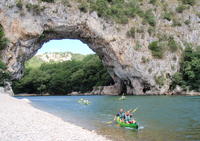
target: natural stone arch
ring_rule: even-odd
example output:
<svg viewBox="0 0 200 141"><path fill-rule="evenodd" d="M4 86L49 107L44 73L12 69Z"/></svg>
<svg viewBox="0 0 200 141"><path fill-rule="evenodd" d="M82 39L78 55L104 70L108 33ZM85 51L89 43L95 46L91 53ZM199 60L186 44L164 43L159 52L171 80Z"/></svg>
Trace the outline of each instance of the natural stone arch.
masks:
<svg viewBox="0 0 200 141"><path fill-rule="evenodd" d="M170 82L170 80L166 78L165 84L162 87L155 83L155 75L164 75L167 73L171 75L177 71L178 67L174 70L172 70L171 65L179 66L179 59L172 61L175 54L168 54L164 60L154 59L148 49L148 45L152 38L148 33L143 36L138 35L138 39L144 47L138 51L133 47L137 45L136 39L128 38L126 34L132 25L120 25L103 19L97 16L96 12L92 12L82 13L78 8L77 3L71 1L71 7L68 7L59 2L55 3L40 3L36 1L23 0L23 5L21 9L15 6L17 2L14 0L2 0L0 3L0 23L4 28L6 35L10 42L8 47L4 50L2 54L4 62L8 65L8 69L12 74L13 78L17 79L21 77L23 73L24 62L32 57L36 52L41 47L43 43L52 39L79 39L85 43L100 56L101 60L116 83L116 89L119 89L119 93L124 92L130 94L161 94L167 92ZM37 5L43 10L35 13L34 9L31 10L26 7L27 4ZM149 58L149 63L142 63L142 56Z"/></svg>
<svg viewBox="0 0 200 141"><path fill-rule="evenodd" d="M7 17L3 17L3 21L7 24L2 23L5 30L7 36L10 41L9 45L3 52L3 59L7 64L9 68L8 69L12 74L12 79L20 79L23 74L24 66L25 61L29 59L35 55L38 49L42 47L43 43L48 41L52 39L78 39L85 43L99 56L118 86L120 94L120 81L113 71L113 64L115 64L117 59L115 53L110 46L110 41L111 39L103 37L102 33L97 30L102 30L101 24L98 20L96 13L93 13L90 17L87 15L83 15L79 10L77 15L70 15L66 14L65 6L60 3L56 5L43 3L43 5L40 5L46 7L42 14L46 16L44 17L37 18L42 15L38 15L34 16L32 12L28 12L26 8L19 9L17 8L16 18L8 19L11 21L7 21ZM27 12L27 14L22 16L20 15L21 10L25 10L22 12ZM55 11L57 11L56 15L48 14ZM74 13L74 9L68 9L73 13ZM94 24L96 29L95 30L92 24ZM25 3L29 3L28 1L24 1ZM5 10L10 10L9 8Z"/></svg>
<svg viewBox="0 0 200 141"><path fill-rule="evenodd" d="M116 83L115 89L119 89L117 91L115 90L114 92L119 92L116 94L120 94L121 90L121 83L117 76L113 73L113 64L117 59L115 58L115 54L112 48L108 48L108 46L110 46L109 42L104 39L100 37L99 37L89 29L86 23L81 23L81 24L73 26L61 26L48 29L43 31L42 33L37 40L32 40L26 45L31 47L30 48L28 54L26 52L25 54L19 57L21 58L19 62L21 66L17 72L13 73L13 78L20 78L24 69L24 62L29 59L36 54L37 50L41 48L43 44L44 43L49 41L53 39L58 39L56 40L63 39L78 39L85 43L99 56L103 63L106 67L109 73Z"/></svg>

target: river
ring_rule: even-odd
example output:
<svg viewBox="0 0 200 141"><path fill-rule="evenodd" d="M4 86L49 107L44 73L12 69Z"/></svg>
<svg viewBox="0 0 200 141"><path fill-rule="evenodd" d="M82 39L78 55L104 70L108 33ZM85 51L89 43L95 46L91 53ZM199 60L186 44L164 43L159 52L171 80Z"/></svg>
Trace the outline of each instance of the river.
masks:
<svg viewBox="0 0 200 141"><path fill-rule="evenodd" d="M109 138L115 141L200 141L200 97L196 96L127 96L125 100L119 100L119 96L37 96L35 97L16 97L19 98L26 98L30 100L32 105L44 111L51 113L60 117L64 120L75 124L81 126L90 130L94 130L98 133L104 135ZM105 122L111 121L120 108L123 108L127 110L132 109L138 107L138 109L135 113L134 116L139 124L139 130L132 130L125 128L120 127L114 123L110 124ZM83 105L77 102L81 98L88 99L92 103L88 105Z"/></svg>

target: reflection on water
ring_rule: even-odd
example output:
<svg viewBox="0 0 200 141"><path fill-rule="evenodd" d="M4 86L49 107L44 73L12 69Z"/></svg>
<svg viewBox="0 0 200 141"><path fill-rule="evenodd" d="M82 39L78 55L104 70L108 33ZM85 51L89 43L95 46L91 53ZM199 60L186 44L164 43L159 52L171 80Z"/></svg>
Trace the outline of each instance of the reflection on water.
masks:
<svg viewBox="0 0 200 141"><path fill-rule="evenodd" d="M200 141L200 97L174 96L127 96L127 100L120 101L117 96L49 96L45 97L25 97L32 101L32 104L36 107L54 114L63 118L63 120L72 122L83 127L91 130L95 130L99 133L104 135L116 141ZM106 122L111 121L120 108L123 108L127 110L132 109L138 107L138 111L134 115L137 120L139 124L144 129L136 130L132 130L124 128L118 127L115 123L111 124L106 124ZM77 102L80 98L85 98L92 102L90 105L82 105Z"/></svg>

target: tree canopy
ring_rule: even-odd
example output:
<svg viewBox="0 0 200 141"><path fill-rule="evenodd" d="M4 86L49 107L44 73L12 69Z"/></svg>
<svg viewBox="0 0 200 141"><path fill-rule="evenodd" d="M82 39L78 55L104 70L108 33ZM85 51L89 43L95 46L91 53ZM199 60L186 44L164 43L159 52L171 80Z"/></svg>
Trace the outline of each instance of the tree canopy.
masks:
<svg viewBox="0 0 200 141"><path fill-rule="evenodd" d="M198 48L195 50L190 47L187 47L185 50L181 64L180 72L177 72L173 77L173 85L171 86L175 87L175 85L180 85L182 88L192 90L200 91L200 57L200 47L196 47Z"/></svg>
<svg viewBox="0 0 200 141"><path fill-rule="evenodd" d="M92 90L94 86L96 86L109 85L113 83L112 79L105 68L104 67L101 61L97 55L89 55L86 57L81 61L74 60L70 61L63 62L50 64L48 63L44 63L38 68L26 68L24 77L20 80L14 82L13 84L14 92L17 93L35 93L37 94L46 93L58 95L63 94L67 94L74 91L83 92L87 92Z"/></svg>

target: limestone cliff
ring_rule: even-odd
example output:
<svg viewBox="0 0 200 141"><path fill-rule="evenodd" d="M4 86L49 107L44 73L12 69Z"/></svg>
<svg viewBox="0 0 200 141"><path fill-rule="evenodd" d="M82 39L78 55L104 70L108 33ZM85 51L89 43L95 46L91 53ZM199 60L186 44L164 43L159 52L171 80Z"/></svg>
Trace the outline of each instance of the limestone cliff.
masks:
<svg viewBox="0 0 200 141"><path fill-rule="evenodd" d="M58 53L52 52L54 53L49 53L39 54L35 56L36 58L40 59L44 62L59 62L68 61L72 60L72 56L71 53Z"/></svg>
<svg viewBox="0 0 200 141"><path fill-rule="evenodd" d="M200 45L200 18L199 14L200 10L200 2L196 0L196 4L188 7L185 11L176 13L176 21L171 21L165 12L165 18L163 18L163 8L159 5L153 5L146 1L142 1L140 4L144 10L153 9L153 15L155 16L156 26L155 24L152 30L151 25L144 24L142 19L138 15L130 19L127 24L117 24L115 21L99 17L95 11L86 11L82 12L80 9L80 4L75 0L65 4L59 1L52 3L41 2L37 0L24 0L20 1L14 0L0 0L0 24L3 26L6 36L10 40L9 45L2 51L1 55L3 60L7 65L9 70L12 74L13 79L18 79L22 76L24 67L24 62L34 56L37 50L41 47L43 43L53 39L79 39L85 43L94 51L99 55L103 63L116 83L115 88L118 89L118 93L124 92L130 94L163 94L167 92L171 81L170 78L179 68L179 62L181 55L181 48L184 48L184 42L192 43L196 45ZM169 36L172 37L180 47L175 53L167 50L162 58L155 58L149 48L149 44L157 40L161 40ZM176 12L179 2L178 0L166 0L159 3L166 3L171 11ZM133 33L132 27L134 27L134 37L127 36L127 33ZM180 22L184 24L179 25Z"/></svg>
<svg viewBox="0 0 200 141"><path fill-rule="evenodd" d="M31 59L40 60L42 62L47 62L45 63L54 62L61 62L75 60L79 60L79 61L84 59L84 57L88 56L86 55L80 54L76 54L69 52L47 52L43 53L37 54L32 58L29 60L32 61L30 60L35 61Z"/></svg>

